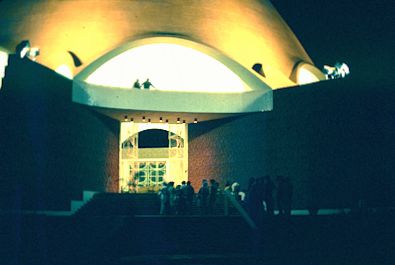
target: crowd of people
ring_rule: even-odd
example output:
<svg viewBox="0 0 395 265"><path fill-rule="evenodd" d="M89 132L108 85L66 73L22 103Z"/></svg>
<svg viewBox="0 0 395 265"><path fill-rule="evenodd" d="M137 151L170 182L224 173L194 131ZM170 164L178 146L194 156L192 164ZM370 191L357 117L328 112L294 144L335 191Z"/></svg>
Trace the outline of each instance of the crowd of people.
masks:
<svg viewBox="0 0 395 265"><path fill-rule="evenodd" d="M158 194L160 198L161 203L160 212L161 215L170 215L174 214L179 215L192 214L192 211L195 204L199 207L200 213L203 215L211 214L213 213L218 191L218 183L212 179L209 184L208 180L203 180L202 185L196 194L195 190L190 181L186 182L182 181L181 185L174 186L174 182L164 183L161 189Z"/></svg>
<svg viewBox="0 0 395 265"><path fill-rule="evenodd" d="M174 182L164 183L159 193L161 203L160 212L161 215L182 214L187 214L191 212L193 202L195 194L194 188L192 186L190 181L187 182L183 181L181 185L174 186Z"/></svg>
<svg viewBox="0 0 395 265"><path fill-rule="evenodd" d="M290 215L292 201L293 187L288 177L277 176L276 183L268 176L256 178L250 178L247 189L241 189L239 182L226 183L223 189L223 191L233 196L245 209L254 221L265 215L273 215L276 203L279 215ZM218 195L220 191L219 184L216 180L212 179L209 181L204 179L200 187L196 193L190 181L186 182L184 180L181 184L174 187L175 182L164 183L159 193L161 204L160 215L170 215L174 214L179 215L192 214L195 204L198 208L201 215L215 214L215 207Z"/></svg>
<svg viewBox="0 0 395 265"><path fill-rule="evenodd" d="M290 215L291 213L292 198L293 192L293 187L288 177L278 176L276 180L277 186L269 176L259 178L250 178L248 186L246 198L244 202L247 210L253 220L257 220L264 215L274 215L275 202L277 203L278 215Z"/></svg>

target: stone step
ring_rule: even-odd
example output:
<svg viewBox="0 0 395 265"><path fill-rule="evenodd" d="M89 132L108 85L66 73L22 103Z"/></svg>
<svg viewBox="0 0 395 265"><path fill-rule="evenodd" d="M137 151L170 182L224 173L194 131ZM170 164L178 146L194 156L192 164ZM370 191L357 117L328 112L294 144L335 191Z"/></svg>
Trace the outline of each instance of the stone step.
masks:
<svg viewBox="0 0 395 265"><path fill-rule="evenodd" d="M117 222L117 229L113 230L107 237L103 238L101 244L97 240L86 245L97 244L101 245L94 248L106 256L111 257L124 257L138 255L157 255L190 253L199 254L207 254L224 253L224 250L229 253L248 253L251 248L251 243L252 231L241 217L191 216L144 216L136 217L124 218L121 223ZM91 238L88 232L85 238Z"/></svg>
<svg viewBox="0 0 395 265"><path fill-rule="evenodd" d="M98 193L93 196L88 203L82 206L76 213L77 216L86 215L95 215L99 216L108 215L158 215L160 210L160 201L159 197L156 193L136 194L108 193ZM225 211L224 200L223 194L218 196L214 209L209 215L224 215ZM195 200L189 212L188 210L188 215L201 215L201 210ZM238 215L237 211L234 207L230 207L228 211L230 215Z"/></svg>

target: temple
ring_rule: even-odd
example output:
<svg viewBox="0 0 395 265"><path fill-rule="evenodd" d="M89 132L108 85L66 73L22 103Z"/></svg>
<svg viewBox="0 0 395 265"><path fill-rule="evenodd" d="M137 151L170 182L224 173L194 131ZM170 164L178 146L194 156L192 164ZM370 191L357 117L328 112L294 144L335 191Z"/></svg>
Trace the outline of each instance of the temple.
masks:
<svg viewBox="0 0 395 265"><path fill-rule="evenodd" d="M0 215L2 260L14 264L291 264L321 263L351 264L371 259L369 264L388 264L393 233L393 207L395 203L395 148L393 123L395 94L391 78L353 78L354 69L341 62L334 65L317 66L270 0L151 1L141 0L126 1L78 0L51 1L1 0L0 5ZM160 214L158 192L166 183L190 181L197 191L204 181L212 179L219 183L217 205L208 215L200 215L198 202L185 214ZM288 179L293 189L291 216L274 216L282 209L277 201L270 214L265 200L259 201L260 215L231 192L225 191L225 184L237 182L242 193L247 194L250 178L275 180ZM271 195L279 195L279 184ZM343 58L333 58L329 64Z"/></svg>
<svg viewBox="0 0 395 265"><path fill-rule="evenodd" d="M194 2L185 6L184 1L162 2L130 1L64 1L60 2L40 1L34 4L11 1L1 1L0 40L2 68L0 99L2 129L1 134L2 208L13 208L16 193L20 198L20 209L68 209L70 200L77 199L84 190L103 192L140 192L157 191L163 181L191 181L197 188L203 179L213 178L221 183L237 181L246 187L249 177L284 175L290 177L295 186L294 205L295 209L306 209L311 200L317 200L325 208L351 207L367 193L375 203L388 203L387 199L365 190L374 181L372 169L364 170L362 161L375 159L366 157L355 135L361 131L374 130L366 119L369 107L360 108L361 101L365 106L365 89L347 79L331 80L315 65L294 34L269 1L233 1ZM381 181L387 183L391 178L381 171ZM367 133L360 141L369 142ZM337 198L331 197L336 188Z"/></svg>

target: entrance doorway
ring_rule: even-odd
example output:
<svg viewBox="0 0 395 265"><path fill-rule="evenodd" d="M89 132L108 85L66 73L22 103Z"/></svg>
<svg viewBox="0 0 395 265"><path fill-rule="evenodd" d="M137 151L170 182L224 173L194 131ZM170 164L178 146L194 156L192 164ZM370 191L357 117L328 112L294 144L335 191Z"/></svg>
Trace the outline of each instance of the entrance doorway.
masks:
<svg viewBox="0 0 395 265"><path fill-rule="evenodd" d="M144 123L126 122L121 122L120 149L120 168L119 191L122 192L142 193L147 192L156 192L162 187L163 183L173 181L177 184L188 180L188 145L187 124Z"/></svg>

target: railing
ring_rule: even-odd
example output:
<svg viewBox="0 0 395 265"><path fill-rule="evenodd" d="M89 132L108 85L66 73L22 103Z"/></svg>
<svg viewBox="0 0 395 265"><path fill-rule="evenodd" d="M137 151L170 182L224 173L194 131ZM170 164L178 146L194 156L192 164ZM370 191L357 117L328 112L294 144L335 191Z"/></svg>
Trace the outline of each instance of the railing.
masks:
<svg viewBox="0 0 395 265"><path fill-rule="evenodd" d="M248 225L253 229L257 229L257 227L255 223L252 219L247 212L236 199L233 194L229 191L228 190L224 190L224 215L229 215L229 202L234 206L243 218Z"/></svg>

